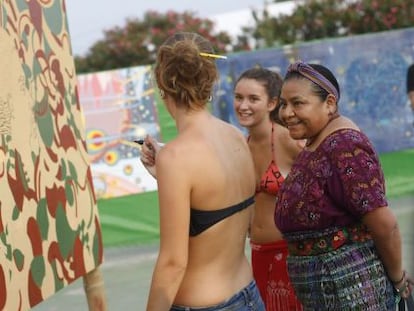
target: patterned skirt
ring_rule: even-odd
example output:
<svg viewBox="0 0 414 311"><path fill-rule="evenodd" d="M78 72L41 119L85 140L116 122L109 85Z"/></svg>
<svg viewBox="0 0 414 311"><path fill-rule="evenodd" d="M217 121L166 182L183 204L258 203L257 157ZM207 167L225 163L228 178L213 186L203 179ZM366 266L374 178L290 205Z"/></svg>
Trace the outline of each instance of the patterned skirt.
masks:
<svg viewBox="0 0 414 311"><path fill-rule="evenodd" d="M287 260L289 276L298 298L302 303L305 310L359 310L363 311L396 310L396 299L392 285L387 276L383 265L379 258L372 239L364 242L346 244L335 250L311 256L297 256L289 255Z"/></svg>

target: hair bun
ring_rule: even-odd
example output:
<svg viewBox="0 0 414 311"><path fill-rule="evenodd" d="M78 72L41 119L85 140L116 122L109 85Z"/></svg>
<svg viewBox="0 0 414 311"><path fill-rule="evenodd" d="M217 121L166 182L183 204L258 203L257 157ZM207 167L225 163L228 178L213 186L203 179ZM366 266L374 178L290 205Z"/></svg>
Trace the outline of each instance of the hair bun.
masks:
<svg viewBox="0 0 414 311"><path fill-rule="evenodd" d="M194 43L194 45L185 44L184 42L178 42L175 46L173 50L173 54L175 54L176 69L178 74L184 79L193 79L199 74L202 69L203 65L203 60L199 53L198 47Z"/></svg>
<svg viewBox="0 0 414 311"><path fill-rule="evenodd" d="M161 45L157 53L157 59L154 71L158 87L164 91L166 95L172 98L177 105L189 108L200 107L204 107L208 100L211 96L214 84L219 76L215 62L210 58L201 56L199 52L213 53L213 48L210 42L201 36L195 33L177 33L167 39L163 45Z"/></svg>

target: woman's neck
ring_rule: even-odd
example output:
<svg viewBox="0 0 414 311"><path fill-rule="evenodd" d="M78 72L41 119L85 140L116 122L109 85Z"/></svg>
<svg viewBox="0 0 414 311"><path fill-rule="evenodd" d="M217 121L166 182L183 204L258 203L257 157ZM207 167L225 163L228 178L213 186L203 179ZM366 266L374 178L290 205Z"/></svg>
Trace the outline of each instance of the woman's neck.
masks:
<svg viewBox="0 0 414 311"><path fill-rule="evenodd" d="M312 149L312 147L315 147L315 143L321 138L321 135L327 128L331 123L334 120L340 117L341 116L337 113L331 116L331 117L328 121L317 134L307 139L305 144L305 148Z"/></svg>
<svg viewBox="0 0 414 311"><path fill-rule="evenodd" d="M251 141L259 142L263 140L269 141L268 138L271 133L272 122L269 118L269 120L264 121L254 127L248 129L248 133Z"/></svg>
<svg viewBox="0 0 414 311"><path fill-rule="evenodd" d="M194 124L201 124L206 120L208 120L211 116L211 115L206 109L194 110L188 111L190 110L177 109L176 112L175 117L175 121L178 133L179 132L181 132L192 126Z"/></svg>

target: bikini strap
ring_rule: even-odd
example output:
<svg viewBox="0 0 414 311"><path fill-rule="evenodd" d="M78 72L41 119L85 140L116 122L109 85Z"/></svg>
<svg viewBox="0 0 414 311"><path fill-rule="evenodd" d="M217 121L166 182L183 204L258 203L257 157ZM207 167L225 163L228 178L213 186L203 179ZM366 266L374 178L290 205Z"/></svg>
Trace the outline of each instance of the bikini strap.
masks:
<svg viewBox="0 0 414 311"><path fill-rule="evenodd" d="M271 138L271 146L272 156L272 160L276 159L275 158L274 155L275 157L274 152L274 122L272 122Z"/></svg>

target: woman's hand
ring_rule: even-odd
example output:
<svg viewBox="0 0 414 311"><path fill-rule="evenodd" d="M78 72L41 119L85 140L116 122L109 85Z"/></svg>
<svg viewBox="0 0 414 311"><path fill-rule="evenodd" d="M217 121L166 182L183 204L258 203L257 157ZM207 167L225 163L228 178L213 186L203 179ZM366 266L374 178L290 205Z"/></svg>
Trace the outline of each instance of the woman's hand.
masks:
<svg viewBox="0 0 414 311"><path fill-rule="evenodd" d="M141 151L141 155L140 159L144 166L151 175L155 178L156 178L156 168L155 166L156 156L159 150L160 150L162 146L163 145L158 143L155 139L148 135L147 135L144 140Z"/></svg>
<svg viewBox="0 0 414 311"><path fill-rule="evenodd" d="M401 297L401 298L406 299L410 296L413 289L414 284L414 280L410 277L407 274L405 270L401 279L402 280L396 281L398 282L393 282L394 287L396 291Z"/></svg>

